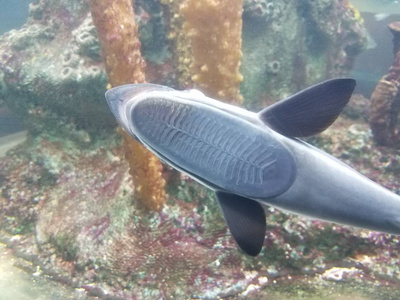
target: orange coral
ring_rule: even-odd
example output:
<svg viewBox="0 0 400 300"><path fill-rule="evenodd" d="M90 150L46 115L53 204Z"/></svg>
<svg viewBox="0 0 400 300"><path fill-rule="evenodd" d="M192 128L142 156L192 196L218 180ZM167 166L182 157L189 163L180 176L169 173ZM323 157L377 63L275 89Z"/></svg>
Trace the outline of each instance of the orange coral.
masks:
<svg viewBox="0 0 400 300"><path fill-rule="evenodd" d="M161 3L168 5L170 18L169 23L169 31L168 38L172 40L175 49L174 51L178 74L178 83L181 88L186 88L192 84L191 76L190 67L192 63L192 49L188 37L182 30L184 19L179 9L181 4L184 0L161 0Z"/></svg>
<svg viewBox="0 0 400 300"><path fill-rule="evenodd" d="M145 64L140 52L140 42L138 38L138 28L134 19L134 13L131 0L121 0L117 1L109 0L91 0L90 4L93 21L95 25L102 48L102 53L111 86L116 86L129 83L140 83L145 81L145 76L143 71Z"/></svg>
<svg viewBox="0 0 400 300"><path fill-rule="evenodd" d="M135 184L135 193L136 199L140 201L145 207L151 210L160 210L164 202L165 196L164 188L165 182L162 176L162 166L159 160L151 152L146 149L139 143L133 140L124 130L120 129L119 131L122 135L124 139L125 156L129 163L130 167L130 173Z"/></svg>
<svg viewBox="0 0 400 300"><path fill-rule="evenodd" d="M145 63L140 52L140 42L138 38L138 28L135 22L134 15L133 4L131 0L91 0L90 5L93 21L95 25L102 48L103 57L111 86L116 86L129 83L141 83L145 82L145 76L144 71ZM135 196L139 200L148 208L152 210L156 210L160 209L165 200L165 193L164 191L165 181L162 176L162 166L159 160L151 153L140 144L124 133L123 135L126 154L130 167L130 174L132 175L135 186Z"/></svg>
<svg viewBox="0 0 400 300"><path fill-rule="evenodd" d="M192 79L195 83L196 87L211 96L228 101L232 103L240 104L242 100L239 89L239 85L242 80L242 77L239 71L242 54L241 49L242 15L242 0L187 0L181 5L180 10L186 19L183 28L187 35L190 37L193 51L192 74Z"/></svg>

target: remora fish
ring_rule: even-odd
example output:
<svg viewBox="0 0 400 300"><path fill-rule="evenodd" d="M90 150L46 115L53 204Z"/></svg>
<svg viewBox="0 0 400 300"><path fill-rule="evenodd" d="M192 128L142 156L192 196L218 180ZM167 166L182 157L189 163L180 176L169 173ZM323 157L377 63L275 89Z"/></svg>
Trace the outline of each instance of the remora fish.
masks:
<svg viewBox="0 0 400 300"><path fill-rule="evenodd" d="M343 78L330 80L311 87L256 113L212 99L195 90L179 91L155 84L133 84L116 87L106 92L106 98L114 115L126 131L164 161L215 191L217 198L230 231L240 248L249 255L257 256L261 249L265 238L266 224L264 207L268 205L315 218L390 233L400 234L400 197L368 179L340 161L297 138L318 134L332 124L348 101L355 87L355 80Z"/></svg>

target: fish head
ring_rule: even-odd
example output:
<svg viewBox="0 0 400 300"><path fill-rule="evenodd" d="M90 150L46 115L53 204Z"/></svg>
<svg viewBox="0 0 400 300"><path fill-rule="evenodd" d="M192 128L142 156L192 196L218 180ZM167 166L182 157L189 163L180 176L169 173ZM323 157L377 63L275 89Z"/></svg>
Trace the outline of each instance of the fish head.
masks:
<svg viewBox="0 0 400 300"><path fill-rule="evenodd" d="M112 112L116 118L119 124L133 137L137 139L136 135L130 121L129 122L132 107L139 101L145 97L148 97L150 92L169 91L175 91L174 89L159 85L153 84L129 84L125 85L119 86L109 89L106 93L105 96L108 104Z"/></svg>

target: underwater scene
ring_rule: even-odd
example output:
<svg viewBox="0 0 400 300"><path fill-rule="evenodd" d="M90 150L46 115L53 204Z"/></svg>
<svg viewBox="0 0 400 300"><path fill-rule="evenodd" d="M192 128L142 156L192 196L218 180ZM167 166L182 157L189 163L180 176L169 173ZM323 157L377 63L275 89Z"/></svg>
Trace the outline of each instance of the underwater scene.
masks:
<svg viewBox="0 0 400 300"><path fill-rule="evenodd" d="M0 300L107 299L271 299L400 300L400 136L398 116L400 112L400 0L0 0Z"/></svg>

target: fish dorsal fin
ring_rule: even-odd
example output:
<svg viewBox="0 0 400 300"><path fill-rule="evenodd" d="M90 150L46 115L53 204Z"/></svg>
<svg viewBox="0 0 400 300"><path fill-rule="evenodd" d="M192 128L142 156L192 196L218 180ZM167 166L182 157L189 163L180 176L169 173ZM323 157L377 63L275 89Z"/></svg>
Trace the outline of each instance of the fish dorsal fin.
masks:
<svg viewBox="0 0 400 300"><path fill-rule="evenodd" d="M269 127L285 136L294 137L305 137L315 135L320 133L330 126L338 116L349 100L355 87L355 80L348 78L338 78L323 82L313 86L274 104L259 112L259 118Z"/></svg>
<svg viewBox="0 0 400 300"><path fill-rule="evenodd" d="M263 207L258 202L238 195L219 191L217 191L216 196L229 229L239 247L247 254L253 256L257 256L261 250L262 246L264 242L266 227L265 213Z"/></svg>

